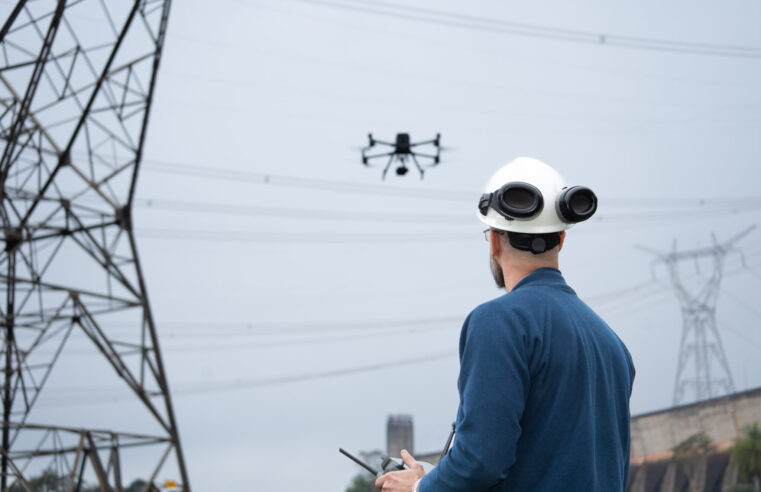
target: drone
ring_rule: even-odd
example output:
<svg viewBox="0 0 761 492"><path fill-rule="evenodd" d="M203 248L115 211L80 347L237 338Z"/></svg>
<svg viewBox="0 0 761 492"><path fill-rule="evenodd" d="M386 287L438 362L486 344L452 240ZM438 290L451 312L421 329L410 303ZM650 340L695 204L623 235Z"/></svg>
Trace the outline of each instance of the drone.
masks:
<svg viewBox="0 0 761 492"><path fill-rule="evenodd" d="M422 180L424 176L424 170L417 158L430 159L430 163L424 162L425 167L432 167L438 165L440 161L440 153L442 149L440 145L440 136L439 132L434 139L419 142L411 143L409 133L398 133L394 143L387 142L374 139L372 134L368 134L369 146L362 148L362 162L365 166L370 167L370 160L378 158L389 157L388 161L385 166L382 173L382 179L385 179L387 173L393 162L398 162L398 166L395 171L398 176L405 176L409 170L407 163L408 158L410 158L419 172ZM367 155L367 152L377 145L381 145L392 147L393 151L372 155ZM417 146L432 145L436 150L435 154L426 154L417 152L413 150Z"/></svg>

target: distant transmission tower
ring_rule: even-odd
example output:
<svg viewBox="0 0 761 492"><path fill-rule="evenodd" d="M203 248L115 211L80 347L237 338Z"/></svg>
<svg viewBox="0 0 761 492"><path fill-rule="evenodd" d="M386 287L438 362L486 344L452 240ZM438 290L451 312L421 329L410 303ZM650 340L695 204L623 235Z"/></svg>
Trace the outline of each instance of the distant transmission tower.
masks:
<svg viewBox="0 0 761 492"><path fill-rule="evenodd" d="M190 489L155 327L138 258L132 226L131 209L170 6L170 0L107 1L101 0L22 0L0 4L0 135L3 145L0 161L0 209L4 246L0 252L2 336L2 436L0 490L33 490L29 477L50 468L65 480L62 490L81 490L86 479L104 491L122 491L122 479L140 478L145 482L143 490L155 490L160 474L171 473L185 492ZM68 340L79 337L103 356L97 361L116 374L134 397L128 402L143 413L139 415L122 413L111 415L82 401L82 426L63 425L56 408L45 422L31 422L40 414L35 406L49 378L84 384L100 375L94 365L84 377L73 381L67 372L53 371L64 360L85 364L91 359L66 357ZM134 449L140 449L138 465L127 467L125 457ZM138 421L154 430L149 433L135 431Z"/></svg>
<svg viewBox="0 0 761 492"><path fill-rule="evenodd" d="M675 241L671 253L663 253L642 248L657 255L657 262L665 264L669 271L671 281L681 306L683 323L673 400L674 406L689 402L703 400L734 392L734 385L716 322L715 314L719 288L723 273L724 260L728 253L740 251L733 247L739 240L756 227L752 226L721 244L712 236L713 246L686 251L677 251ZM697 281L688 287L682 277L679 265L685 262L694 262L697 268L701 259L710 259L712 269L707 279Z"/></svg>

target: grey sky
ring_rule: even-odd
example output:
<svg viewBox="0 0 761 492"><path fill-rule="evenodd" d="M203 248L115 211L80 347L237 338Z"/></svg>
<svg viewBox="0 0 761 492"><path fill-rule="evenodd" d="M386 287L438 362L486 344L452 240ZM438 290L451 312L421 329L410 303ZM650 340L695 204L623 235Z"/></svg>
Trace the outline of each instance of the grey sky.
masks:
<svg viewBox="0 0 761 492"><path fill-rule="evenodd" d="M591 186L601 199L595 220L570 229L560 266L571 285L603 316L628 345L638 370L632 405L634 414L670 406L682 319L664 267L651 268L651 256L633 247L636 243L666 252L675 238L682 249L709 245L712 231L722 240L758 222L761 143L761 59L646 50L532 37L384 16L330 5L386 9L363 2L188 0L173 3L139 184L135 220L146 281L160 335L191 480L195 490L342 490L358 469L336 451L383 448L386 415L407 412L415 416L416 450L428 452L442 447L456 411L457 344L460 324L472 307L499 294L491 282L481 224L475 218L476 201L491 173L520 154L536 157L559 169L569 183ZM696 43L761 47L761 4L753 1L709 2L457 2L405 1L413 7L576 31ZM759 229L740 243L749 269L743 269L738 254L728 257L717 314L737 390L761 385L760 268ZM452 148L421 182L414 174L381 182L379 169L362 168L356 147L366 144L368 131L386 140L404 130L416 140L442 133L442 144ZM57 396L39 414L75 419L87 401ZM93 408L109 412L125 405L118 391L94 390ZM684 269L694 287L709 268ZM207 205L191 211L186 202L224 205L219 212ZM327 211L328 219L313 219L309 210Z"/></svg>

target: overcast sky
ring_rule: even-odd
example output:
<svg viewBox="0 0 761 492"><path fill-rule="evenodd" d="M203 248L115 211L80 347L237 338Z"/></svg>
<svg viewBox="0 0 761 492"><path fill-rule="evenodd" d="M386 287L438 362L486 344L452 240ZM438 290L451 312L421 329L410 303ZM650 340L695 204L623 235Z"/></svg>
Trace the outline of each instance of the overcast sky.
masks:
<svg viewBox="0 0 761 492"><path fill-rule="evenodd" d="M591 186L601 199L596 218L569 231L560 266L570 285L599 312L630 348L638 372L630 408L636 414L671 406L683 318L666 269L635 244L661 251L711 246L712 232L720 243L759 221L761 130L761 2L593 2L409 1L405 10L380 1L316 0L186 0L173 3L139 182L134 221L145 278L159 333L193 490L343 490L358 469L337 452L339 446L354 451L385 448L385 417L399 412L414 415L416 451L440 450L457 411L458 328L471 308L498 295L488 269L488 250L475 215L477 200L492 172L521 154L541 159L561 171L568 183ZM726 255L716 316L737 391L761 385L761 250L756 229ZM363 168L358 148L366 144L368 132L388 141L401 131L420 141L442 133L443 160L420 180L416 173L380 180L381 168ZM124 411L123 392L99 389L95 398L41 401L40 416ZM755 57L699 54L615 45L625 37L756 48ZM708 261L686 265L679 272L690 289L699 288L714 266ZM529 28L525 25L562 29L563 33Z"/></svg>

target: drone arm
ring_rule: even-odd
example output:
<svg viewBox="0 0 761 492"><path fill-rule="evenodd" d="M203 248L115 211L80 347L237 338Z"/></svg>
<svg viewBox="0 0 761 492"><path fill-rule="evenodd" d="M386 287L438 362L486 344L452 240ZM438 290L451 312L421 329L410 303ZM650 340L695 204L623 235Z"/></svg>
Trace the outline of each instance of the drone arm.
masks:
<svg viewBox="0 0 761 492"><path fill-rule="evenodd" d="M415 156L428 158L432 160L433 161L432 163L428 165L428 167L432 167L438 165L440 162L440 158L438 153L435 155L426 154L413 152L412 155Z"/></svg>
<svg viewBox="0 0 761 492"><path fill-rule="evenodd" d="M415 153L412 153L411 155L412 159L420 174L421 180L423 179L424 175L424 171L418 162L416 157Z"/></svg>
<svg viewBox="0 0 761 492"><path fill-rule="evenodd" d="M382 180L385 180L386 175L389 168L394 159L394 153L389 153L390 157L387 164L384 169L382 173ZM381 156L377 156L375 157L379 157Z"/></svg>
<svg viewBox="0 0 761 492"><path fill-rule="evenodd" d="M371 159L380 157L391 156L395 155L395 152L387 152L389 153L385 153L373 155L368 155L364 156L363 154L364 159Z"/></svg>
<svg viewBox="0 0 761 492"><path fill-rule="evenodd" d="M436 146L438 146L438 140L434 139L431 140L423 141L410 144L410 147L432 144Z"/></svg>
<svg viewBox="0 0 761 492"><path fill-rule="evenodd" d="M428 140L414 143L410 144L410 147L425 145L431 144L437 147L441 146L440 145L440 138L441 134L437 133L435 138L433 139Z"/></svg>

